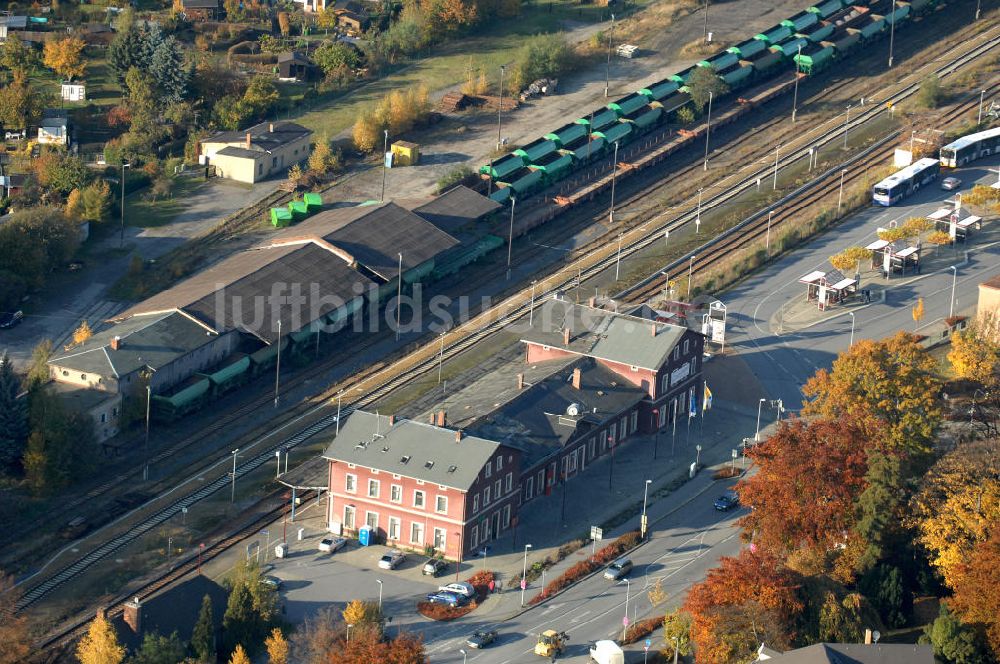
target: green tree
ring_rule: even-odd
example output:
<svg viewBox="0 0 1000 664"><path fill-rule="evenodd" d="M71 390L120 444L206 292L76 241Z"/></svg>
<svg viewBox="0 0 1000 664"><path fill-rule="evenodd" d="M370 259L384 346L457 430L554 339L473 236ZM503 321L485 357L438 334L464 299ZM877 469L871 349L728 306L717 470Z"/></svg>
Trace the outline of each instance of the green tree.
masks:
<svg viewBox="0 0 1000 664"><path fill-rule="evenodd" d="M15 69L11 82L4 86L0 87L0 121L4 126L19 129L25 129L30 125L36 123L41 116L43 109L49 104L49 97L33 88L26 72L22 69Z"/></svg>
<svg viewBox="0 0 1000 664"><path fill-rule="evenodd" d="M179 102L185 97L191 74L191 70L185 66L183 52L181 46L174 37L168 36L161 41L151 53L149 65L149 72L152 76L163 98L171 103Z"/></svg>
<svg viewBox="0 0 1000 664"><path fill-rule="evenodd" d="M134 66L127 72L125 82L125 89L127 93L126 105L131 119L130 131L135 134L152 135L158 128L158 111L161 101L158 97L153 76L147 71Z"/></svg>
<svg viewBox="0 0 1000 664"><path fill-rule="evenodd" d="M71 260L80 244L80 237L76 222L66 218L60 209L52 207L38 207L20 210L13 213L5 224L0 224L0 271L7 271L19 275L31 287L40 288L51 271Z"/></svg>
<svg viewBox="0 0 1000 664"><path fill-rule="evenodd" d="M145 634L141 647L130 660L129 664L177 664L185 658L185 646L175 630L169 637L160 635L154 632Z"/></svg>
<svg viewBox="0 0 1000 664"><path fill-rule="evenodd" d="M912 599L904 587L902 573L898 567L882 563L876 566L859 580L859 589L871 602L887 626L897 628L906 624L907 616L911 609Z"/></svg>
<svg viewBox="0 0 1000 664"><path fill-rule="evenodd" d="M928 642L933 645L935 657L949 664L980 664L988 659L981 637L974 628L963 623L951 612L946 604L942 602L938 617L929 625L925 629L921 642Z"/></svg>
<svg viewBox="0 0 1000 664"><path fill-rule="evenodd" d="M81 218L89 221L98 222L106 221L109 216L112 198L109 182L103 180L86 186L80 191L80 212Z"/></svg>
<svg viewBox="0 0 1000 664"><path fill-rule="evenodd" d="M248 105L251 110L251 114L256 117L261 117L269 113L273 108L279 99L279 94L272 80L264 76L258 75L253 78L244 94L243 101Z"/></svg>
<svg viewBox="0 0 1000 664"><path fill-rule="evenodd" d="M115 630L102 611L98 611L97 615L90 625L87 633L79 643L76 650L76 655L81 664L120 664L124 661L126 652L124 647L119 644Z"/></svg>
<svg viewBox="0 0 1000 664"><path fill-rule="evenodd" d="M10 471L21 458L28 434L28 417L27 402L24 398L19 399L20 383L14 371L13 363L5 351L0 358L0 470Z"/></svg>
<svg viewBox="0 0 1000 664"><path fill-rule="evenodd" d="M191 639L191 648L200 662L216 662L215 631L211 598L207 593L203 598L197 621L194 627Z"/></svg>
<svg viewBox="0 0 1000 664"><path fill-rule="evenodd" d="M229 582L231 586L227 608L223 620L223 628L227 652L232 652L238 644L242 644L252 654L261 643L273 625L277 611L277 600L275 590L263 582L260 568L248 561L236 568Z"/></svg>
<svg viewBox="0 0 1000 664"><path fill-rule="evenodd" d="M92 179L93 174L80 157L70 154L50 152L33 161L33 167L40 184L45 188L65 194L69 194L73 189L82 189Z"/></svg>
<svg viewBox="0 0 1000 664"><path fill-rule="evenodd" d="M25 383L25 387L30 390L36 388L49 380L49 371L48 362L51 357L53 349L53 345L50 340L44 339L33 348Z"/></svg>
<svg viewBox="0 0 1000 664"><path fill-rule="evenodd" d="M242 98L231 95L227 95L218 100L213 109L214 120L221 128L232 131L237 130L251 117L253 110Z"/></svg>
<svg viewBox="0 0 1000 664"><path fill-rule="evenodd" d="M678 608L664 616L663 630L664 646L662 652L663 656L669 659L674 657L675 649L678 655L686 657L692 653L692 648L690 636L691 624L691 615Z"/></svg>
<svg viewBox="0 0 1000 664"><path fill-rule="evenodd" d="M835 592L827 592L823 604L820 609L818 640L822 642L835 642L844 643L861 642L864 626L862 612L863 597L855 593L849 595L840 600Z"/></svg>
<svg viewBox="0 0 1000 664"><path fill-rule="evenodd" d="M858 497L856 505L856 519L854 530L858 535L862 548L855 570L863 573L871 569L880 561L889 557L891 549L897 546L902 535L902 525L907 497L902 469L902 461L898 455L887 454L874 450L868 454L868 467L865 477L865 488Z"/></svg>
<svg viewBox="0 0 1000 664"><path fill-rule="evenodd" d="M361 62L361 56L357 49L351 45L339 42L325 42L312 53L312 59L327 75L343 67L347 67L353 69L359 66Z"/></svg>
<svg viewBox="0 0 1000 664"><path fill-rule="evenodd" d="M35 55L31 47L24 42L16 32L9 34L7 38L0 49L0 65L11 70L23 70L29 68L35 59Z"/></svg>
<svg viewBox="0 0 1000 664"><path fill-rule="evenodd" d="M688 78L687 85L692 102L699 112L703 111L707 105L710 97L717 99L729 91L728 85L709 67L695 67Z"/></svg>
<svg viewBox="0 0 1000 664"><path fill-rule="evenodd" d="M257 630L257 620L253 608L253 599L248 588L242 582L232 588L229 595L226 611L223 618L223 628L227 651L232 653L239 644L246 643L254 643Z"/></svg>
<svg viewBox="0 0 1000 664"><path fill-rule="evenodd" d="M31 430L23 462L28 483L36 494L46 494L67 486L80 477L86 475L91 468L96 444L92 421L88 415L67 411L58 400L43 389L34 389L30 399L30 422Z"/></svg>
<svg viewBox="0 0 1000 664"><path fill-rule="evenodd" d="M937 75L932 75L924 80L921 84L918 96L918 103L925 108L931 109L939 106L944 99L944 92L940 80Z"/></svg>

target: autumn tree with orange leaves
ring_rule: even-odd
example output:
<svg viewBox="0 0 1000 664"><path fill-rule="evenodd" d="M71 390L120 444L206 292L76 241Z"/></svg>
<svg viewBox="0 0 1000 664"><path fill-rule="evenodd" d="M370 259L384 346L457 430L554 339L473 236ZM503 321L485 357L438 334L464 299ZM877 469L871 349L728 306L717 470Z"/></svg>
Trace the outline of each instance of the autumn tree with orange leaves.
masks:
<svg viewBox="0 0 1000 664"><path fill-rule="evenodd" d="M986 641L994 656L994 661L1000 660L1000 614L997 609L1000 605L1000 520L994 519L989 538L976 544L973 548L969 557L956 568L952 585L953 595L948 604L964 622L982 629L986 636Z"/></svg>
<svg viewBox="0 0 1000 664"><path fill-rule="evenodd" d="M360 662L377 662L381 664L425 664L429 661L425 655L423 642L420 637L404 633L390 640L382 640L377 630L365 629L351 632L350 642L342 641L326 653L323 664L356 664Z"/></svg>
<svg viewBox="0 0 1000 664"><path fill-rule="evenodd" d="M863 489L867 466L864 449L864 433L849 420L819 420L811 422L795 420L782 424L771 437L747 453L756 464L759 472L740 481L736 488L743 504L753 505L754 509L741 519L740 525L753 536L753 541L783 556L803 548L826 552L843 543L854 522L854 502Z"/></svg>
<svg viewBox="0 0 1000 664"><path fill-rule="evenodd" d="M919 345L915 336L902 331L893 337L879 341L860 340L833 362L832 370L821 369L804 385L803 392L808 399L802 413L832 419L850 418L858 424L870 445L882 451L922 456L931 452L942 413L938 400L941 385L936 375L936 361Z"/></svg>
<svg viewBox="0 0 1000 664"><path fill-rule="evenodd" d="M782 651L794 644L796 617L804 606L797 592L800 582L799 576L783 567L780 559L760 547L742 550L737 557L723 557L718 568L710 570L705 580L691 588L684 603L684 610L692 614L691 639L695 646L695 661L699 664L714 664L719 662L750 661L762 641Z"/></svg>

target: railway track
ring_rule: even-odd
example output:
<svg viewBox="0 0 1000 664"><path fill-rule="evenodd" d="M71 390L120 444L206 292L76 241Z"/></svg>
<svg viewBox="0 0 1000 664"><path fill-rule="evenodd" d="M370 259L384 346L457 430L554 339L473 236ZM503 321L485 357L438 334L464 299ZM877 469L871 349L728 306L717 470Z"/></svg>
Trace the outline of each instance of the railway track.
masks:
<svg viewBox="0 0 1000 664"><path fill-rule="evenodd" d="M529 290L534 298L543 299L578 281L582 283L615 266L617 255L603 246L582 257L579 261L544 280L539 290L526 288L512 295L504 302L456 328L446 336L439 358L437 343L430 353L424 347L395 363L407 367L397 372L395 366L382 368L355 382L343 390L331 389L314 399L317 404L292 420L317 417L307 428L280 442L269 443L254 452L254 456L237 465L236 477L247 474L271 460L278 449L292 448L337 420L336 413L322 413L330 409L338 391L349 395L341 415L346 415L356 408L366 407L437 366L439 361L455 357L529 312ZM230 481L229 474L224 474L195 491L178 498L78 560L63 567L47 579L26 590L17 608L22 609L36 602L89 567L189 506L225 487ZM621 255L627 257L658 241L665 228L674 229L693 221L695 212L691 210L668 219L662 214L646 223L642 236L622 246ZM783 168L808 155L809 148L824 145L839 138L844 130L851 130L869 121L883 109L879 106L859 114L849 125L829 128L786 157ZM1000 31L994 30L984 41L970 48L933 71L945 76L1000 44ZM768 167L753 169L727 191L702 202L703 210L722 205L755 184L756 178L771 171ZM915 82L883 100L897 103L916 92L919 84ZM671 263L669 269L688 260L687 256ZM356 389L364 395L353 399L349 397ZM214 465L228 462L228 458Z"/></svg>

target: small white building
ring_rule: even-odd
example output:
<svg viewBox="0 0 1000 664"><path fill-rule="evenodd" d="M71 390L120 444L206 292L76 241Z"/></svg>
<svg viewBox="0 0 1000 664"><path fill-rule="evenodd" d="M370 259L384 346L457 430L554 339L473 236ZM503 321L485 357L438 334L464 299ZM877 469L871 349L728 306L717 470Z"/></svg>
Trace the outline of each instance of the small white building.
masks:
<svg viewBox="0 0 1000 664"><path fill-rule="evenodd" d="M69 145L69 124L67 114L61 113L44 117L39 124L37 135L37 141L40 144L59 145Z"/></svg>
<svg viewBox="0 0 1000 664"><path fill-rule="evenodd" d="M86 83L81 81L73 82L64 81L61 85L61 99L65 101L86 101Z"/></svg>

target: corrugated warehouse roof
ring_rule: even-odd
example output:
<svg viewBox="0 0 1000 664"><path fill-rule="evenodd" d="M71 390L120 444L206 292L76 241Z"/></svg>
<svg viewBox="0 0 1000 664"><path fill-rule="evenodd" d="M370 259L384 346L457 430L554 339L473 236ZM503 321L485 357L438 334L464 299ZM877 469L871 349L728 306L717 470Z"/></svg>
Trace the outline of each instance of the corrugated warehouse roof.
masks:
<svg viewBox="0 0 1000 664"><path fill-rule="evenodd" d="M580 358L537 383L521 391L510 401L477 420L467 428L470 433L497 441L523 451L522 468L527 469L558 451L574 436L600 426L610 418L642 401L648 395L644 390L627 382L591 358ZM572 380L576 369L580 369L580 388L573 387Z"/></svg>
<svg viewBox="0 0 1000 664"><path fill-rule="evenodd" d="M298 238L318 237L346 251L358 262L386 281L394 280L398 272L398 254L402 253L403 272L422 264L458 244L458 240L416 214L390 202L375 206L359 206L326 210L279 234L276 241Z"/></svg>
<svg viewBox="0 0 1000 664"><path fill-rule="evenodd" d="M375 286L374 282L348 265L344 258L313 242L307 242L254 249L236 254L135 306L122 314L121 318L159 311L182 310L218 331L237 329L250 332L270 344L277 340L279 319L283 335L297 331ZM298 300L299 304L289 304L288 299Z"/></svg>
<svg viewBox="0 0 1000 664"><path fill-rule="evenodd" d="M152 315L138 315L95 334L86 342L67 351L57 353L49 360L49 364L100 375L124 376L148 366L156 370L216 339L217 335L181 313L168 312ZM116 336L121 339L118 351L111 348L112 339Z"/></svg>
<svg viewBox="0 0 1000 664"><path fill-rule="evenodd" d="M521 341L540 344L578 354L651 370L658 370L688 328L680 326L658 323L633 316L608 311L553 298L545 302L534 314L534 323L522 334ZM570 344L564 344L564 329L570 329Z"/></svg>
<svg viewBox="0 0 1000 664"><path fill-rule="evenodd" d="M413 212L442 229L450 233L471 222L478 220L502 207L500 204L462 185L459 185L426 203L413 208Z"/></svg>
<svg viewBox="0 0 1000 664"><path fill-rule="evenodd" d="M460 440L456 440L456 431L410 420L396 420L391 426L389 417L356 410L342 424L339 434L331 441L323 455L327 459L351 463L465 491L474 483L486 462L501 445L493 441L463 434Z"/></svg>

